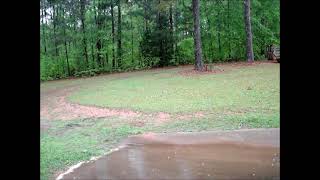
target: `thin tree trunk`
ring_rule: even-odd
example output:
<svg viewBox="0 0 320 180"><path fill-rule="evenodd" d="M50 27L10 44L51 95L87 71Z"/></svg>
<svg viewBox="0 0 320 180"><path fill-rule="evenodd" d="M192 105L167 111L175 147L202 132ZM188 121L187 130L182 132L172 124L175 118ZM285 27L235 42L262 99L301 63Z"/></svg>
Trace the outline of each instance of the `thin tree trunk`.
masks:
<svg viewBox="0 0 320 180"><path fill-rule="evenodd" d="M171 49L173 53L174 53L173 49L174 51L174 44L173 29L173 10L172 5L170 5L169 14L170 31L170 38L171 38L173 42L171 42Z"/></svg>
<svg viewBox="0 0 320 180"><path fill-rule="evenodd" d="M98 52L95 52L94 44L95 46L96 44L96 42L93 36L91 36L91 49L92 55L91 53L92 57L92 68L95 68L95 61L96 63L95 58L95 54L97 53L98 55ZM97 15L96 6L96 2L97 1L93 0L94 16L94 21L97 25L97 17L96 13ZM98 57L97 58L98 60Z"/></svg>
<svg viewBox="0 0 320 180"><path fill-rule="evenodd" d="M147 0L144 0L144 18L145 26L144 30L147 31L148 27L147 13Z"/></svg>
<svg viewBox="0 0 320 180"><path fill-rule="evenodd" d="M64 21L63 23L64 19L64 17L62 18L60 17L64 15L62 14L61 16L62 8L61 4L59 4L56 9L57 11L57 16L59 24L58 23L59 27L61 27L61 23L63 27L64 25ZM65 69L65 63L64 59L60 58L62 59L60 60L62 63L62 68L63 74L66 74ZM62 19L62 24L60 21L60 19Z"/></svg>
<svg viewBox="0 0 320 180"><path fill-rule="evenodd" d="M52 18L53 20L53 32L54 38L55 52L55 56L58 56L59 53L58 52L57 42L56 33L56 10L55 5L52 6L53 10Z"/></svg>
<svg viewBox="0 0 320 180"><path fill-rule="evenodd" d="M201 42L200 25L200 14L199 10L200 6L199 4L199 0L192 0L193 13L194 25L194 44L195 62L195 70L200 71L204 70L203 69L202 53Z"/></svg>
<svg viewBox="0 0 320 180"><path fill-rule="evenodd" d="M134 53L133 55L134 51L134 46L133 48L134 42L134 38L133 29L133 25L132 14L130 14L131 26L131 54L132 58L131 56L132 60L132 65L134 62Z"/></svg>
<svg viewBox="0 0 320 180"><path fill-rule="evenodd" d="M106 46L105 50L107 51L105 52L106 58L104 62L103 60L103 67L105 67L105 62L107 66L109 63L108 49L108 45L104 45ZM104 25L103 30L104 28L106 32L107 30L107 22L104 22ZM103 12L105 13L103 13L105 17L109 15L107 13L105 8Z"/></svg>
<svg viewBox="0 0 320 180"><path fill-rule="evenodd" d="M102 66L100 67L104 68L105 66L105 60L103 57L101 63ZM104 48L104 44L102 42L101 48L103 49ZM106 59L108 59L107 55L108 56L107 51L106 50L105 56L106 54Z"/></svg>
<svg viewBox="0 0 320 180"><path fill-rule="evenodd" d="M162 38L159 38L159 54L160 60L159 65L160 67L164 66L164 56L163 58L164 52ZM162 31L162 27L161 14L160 10L158 10L158 29L160 33ZM161 0L158 0L158 2L159 6L161 2L159 1Z"/></svg>
<svg viewBox="0 0 320 180"><path fill-rule="evenodd" d="M122 63L121 61L122 57L122 42L121 35L122 31L121 26L122 22L121 24L121 0L118 0L118 25L117 38L118 42L117 47L118 45L117 53L118 65L121 69Z"/></svg>
<svg viewBox="0 0 320 180"><path fill-rule="evenodd" d="M41 17L42 25L42 37L43 41L44 51L46 54L47 50L46 46L45 27L43 26L47 23L44 23L45 13L46 8L43 4L41 13L42 15L42 19Z"/></svg>
<svg viewBox="0 0 320 180"><path fill-rule="evenodd" d="M222 50L221 45L221 20L219 19L223 18L221 16L220 10L218 10L217 21L217 32L218 48L219 56L219 60L221 60L221 54ZM220 1L216 2L219 4L216 4L220 6Z"/></svg>
<svg viewBox="0 0 320 180"><path fill-rule="evenodd" d="M251 26L250 9L250 0L244 0L244 14L245 22L246 40L246 51L247 61L249 62L253 62L254 60L253 48L252 41L252 33Z"/></svg>
<svg viewBox="0 0 320 180"><path fill-rule="evenodd" d="M114 12L113 8L114 8L113 0L111 0L111 10L112 26L112 67L115 68L115 50L114 46L115 42L115 29L114 16Z"/></svg>
<svg viewBox="0 0 320 180"><path fill-rule="evenodd" d="M84 50L83 54L85 58L86 66L88 67L89 65L88 60L87 45L86 39L85 24L85 0L80 0L80 6L81 20L82 28L83 38L83 42Z"/></svg>
<svg viewBox="0 0 320 180"><path fill-rule="evenodd" d="M188 27L186 15L183 17L185 18L184 21L184 33L183 31L184 38L187 38L188 34ZM182 3L183 7L188 8L185 4L184 0L182 0Z"/></svg>
<svg viewBox="0 0 320 180"><path fill-rule="evenodd" d="M95 61L95 57L94 53L95 55L94 48L94 41L92 38L91 43L91 50L92 62L96 62ZM93 64L94 64L95 63L93 63Z"/></svg>
<svg viewBox="0 0 320 180"><path fill-rule="evenodd" d="M100 1L98 1L98 5L97 14L98 14L96 20L96 25L98 33L97 34L96 48L97 50L97 63L99 68L100 68L102 64L101 61L101 51L102 45L100 36L99 32L100 33L102 23L101 20L101 6Z"/></svg>
<svg viewBox="0 0 320 180"><path fill-rule="evenodd" d="M208 5L206 5L205 9L206 13L206 17L208 24L208 28L209 44L209 49L210 53L209 51L208 56L210 58L210 62L212 61L213 57L213 47L212 40L213 38L211 32L210 33L211 27L211 22L209 17L208 8L207 9Z"/></svg>
<svg viewBox="0 0 320 180"><path fill-rule="evenodd" d="M106 57L106 63L108 66L109 62L108 53L108 49L106 47L106 55L105 53ZM105 67L105 62L103 60L103 67Z"/></svg>
<svg viewBox="0 0 320 180"><path fill-rule="evenodd" d="M100 53L102 45L101 47L101 41L98 37L97 43L96 41L97 55L97 61L99 68L101 65L101 53Z"/></svg>
<svg viewBox="0 0 320 180"><path fill-rule="evenodd" d="M174 35L175 33L174 40L174 47L175 61L179 64L178 54L177 43L179 41L178 32L178 23L177 25L178 19L178 12L177 10L178 2L176 2L174 19Z"/></svg>
<svg viewBox="0 0 320 180"><path fill-rule="evenodd" d="M63 27L64 39L65 55L66 56L67 66L68 76L71 76L69 63L69 59L67 47L66 34L66 29L65 16L65 12L63 8L62 9L63 16L63 20L64 24L63 25L64 29Z"/></svg>
<svg viewBox="0 0 320 180"><path fill-rule="evenodd" d="M230 60L231 58L231 49L230 34L230 0L227 1L227 5L228 19L228 56Z"/></svg>

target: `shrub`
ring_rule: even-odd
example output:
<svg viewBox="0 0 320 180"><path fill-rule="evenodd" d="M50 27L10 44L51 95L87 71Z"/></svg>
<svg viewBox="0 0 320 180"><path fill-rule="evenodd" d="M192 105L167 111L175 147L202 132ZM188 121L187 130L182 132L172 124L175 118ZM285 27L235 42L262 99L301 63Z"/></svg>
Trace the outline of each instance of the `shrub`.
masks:
<svg viewBox="0 0 320 180"><path fill-rule="evenodd" d="M193 38L187 38L178 43L177 49L178 47L179 64L188 64L193 62L194 56L194 45Z"/></svg>

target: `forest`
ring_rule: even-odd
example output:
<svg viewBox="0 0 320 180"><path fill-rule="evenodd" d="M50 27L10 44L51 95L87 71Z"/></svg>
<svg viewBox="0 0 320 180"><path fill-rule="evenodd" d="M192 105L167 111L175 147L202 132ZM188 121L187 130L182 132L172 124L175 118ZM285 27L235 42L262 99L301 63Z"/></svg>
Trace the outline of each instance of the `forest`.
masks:
<svg viewBox="0 0 320 180"><path fill-rule="evenodd" d="M245 2L249 0L40 0L40 77L41 81L73 77L93 76L102 73L120 72L159 67L195 64L194 17L194 7L193 2L198 1L199 20L201 36L201 44L202 54L200 53L203 63L208 63L234 61L246 61L248 56L246 50L247 43L246 34ZM272 44L280 44L280 0L250 0L250 15L252 38L253 59L257 60L264 59L266 46Z"/></svg>

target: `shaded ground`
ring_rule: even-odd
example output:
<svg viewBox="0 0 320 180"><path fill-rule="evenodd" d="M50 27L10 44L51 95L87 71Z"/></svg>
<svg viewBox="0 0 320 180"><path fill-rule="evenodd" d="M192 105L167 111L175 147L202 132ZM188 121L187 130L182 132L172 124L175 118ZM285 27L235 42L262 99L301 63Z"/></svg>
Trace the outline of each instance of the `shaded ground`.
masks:
<svg viewBox="0 0 320 180"><path fill-rule="evenodd" d="M120 145L120 149L98 159L82 164L72 172L61 176L57 179L163 179L263 179L280 179L280 153L279 148L280 144L279 129L255 129L249 130L215 132L193 133L151 134L153 133L129 137Z"/></svg>
<svg viewBox="0 0 320 180"><path fill-rule="evenodd" d="M161 68L152 70L96 76L97 77L47 82L41 84L41 179L53 179L73 165L81 161L88 160L93 156L98 156L115 147L120 140L129 136L149 132L161 133L180 132L194 132L216 130L230 130L235 129L279 127L279 76L279 64L261 62L250 65L238 63L221 64L215 66L225 71L214 74L205 74L185 77L178 73L192 71L193 66L186 66L175 68ZM194 82L200 82L197 87L199 91L194 88ZM164 91L157 95L159 89ZM150 99L144 99L150 95ZM204 93L199 93L200 89ZM210 99L213 95L215 99Z"/></svg>

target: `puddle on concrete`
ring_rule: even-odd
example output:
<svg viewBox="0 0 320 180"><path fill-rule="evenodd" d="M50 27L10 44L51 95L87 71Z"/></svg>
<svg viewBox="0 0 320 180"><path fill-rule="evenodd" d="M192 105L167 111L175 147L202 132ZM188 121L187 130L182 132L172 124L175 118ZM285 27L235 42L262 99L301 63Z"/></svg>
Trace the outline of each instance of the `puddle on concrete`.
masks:
<svg viewBox="0 0 320 180"><path fill-rule="evenodd" d="M280 179L280 163L279 140L279 129L270 131L262 132L249 131L225 133L195 133L164 135L151 134L147 135L130 137L122 143L125 147L106 156L102 157L97 160L84 164L70 173L64 176L63 179Z"/></svg>

